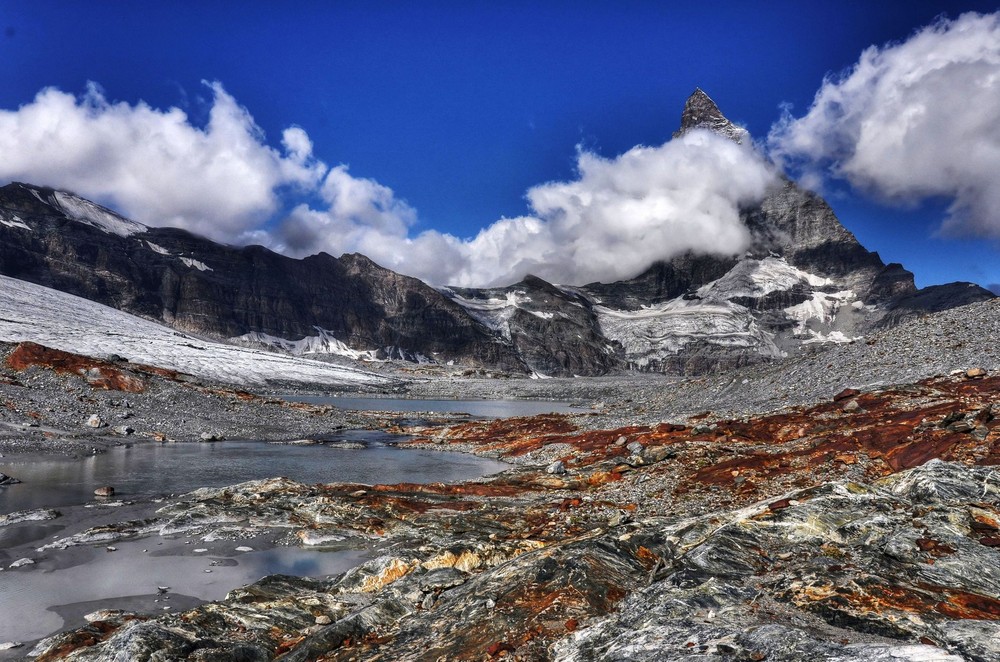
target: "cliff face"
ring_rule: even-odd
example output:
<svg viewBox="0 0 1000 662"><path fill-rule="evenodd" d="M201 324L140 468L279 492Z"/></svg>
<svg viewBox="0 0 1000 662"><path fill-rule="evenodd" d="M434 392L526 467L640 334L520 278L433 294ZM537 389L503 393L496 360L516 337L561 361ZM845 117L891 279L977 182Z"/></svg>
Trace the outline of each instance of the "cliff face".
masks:
<svg viewBox="0 0 1000 662"><path fill-rule="evenodd" d="M256 333L260 338L300 339L324 332L350 349L413 360L459 361L523 371L524 367L510 346L499 341L453 302L419 280L385 270L359 254L336 259L324 253L296 261L258 246L237 248L221 245L181 230L144 227L66 193L15 183L0 189L0 213L6 221L0 228L0 273L75 294L188 331L228 339Z"/></svg>
<svg viewBox="0 0 1000 662"><path fill-rule="evenodd" d="M851 341L878 327L894 324L915 315L994 297L987 290L964 282L916 291L911 273L861 246L822 198L784 179L757 205L741 212L753 240L746 254L727 256L686 254L655 264L632 280L572 287L554 285L533 277L502 289L436 288L380 267L361 255L332 256L321 254L295 261L258 246L227 247L177 229L146 227L69 193L17 183L0 188L0 273L92 299L191 332L290 351L460 364L550 375L591 375L626 369L695 373L718 370L795 353L807 344ZM728 120L705 93L697 89L685 105L678 134L707 129L741 143L748 133Z"/></svg>

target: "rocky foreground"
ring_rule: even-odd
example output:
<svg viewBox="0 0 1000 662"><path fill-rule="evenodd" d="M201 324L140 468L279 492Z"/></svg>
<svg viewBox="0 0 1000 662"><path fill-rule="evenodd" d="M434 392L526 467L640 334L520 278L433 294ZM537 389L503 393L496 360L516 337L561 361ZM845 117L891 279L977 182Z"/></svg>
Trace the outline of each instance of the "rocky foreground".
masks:
<svg viewBox="0 0 1000 662"><path fill-rule="evenodd" d="M231 592L225 600L163 617L111 611L93 613L88 626L43 640L29 653L39 660L436 660L441 659L684 660L994 660L1000 658L1000 480L1000 421L995 412L1000 375L976 368L961 373L868 390L846 389L819 403L765 415L726 419L707 411L685 422L595 429L593 415L557 415L406 429L421 436L413 445L475 452L510 459L516 467L488 479L452 485L303 485L281 478L193 492L162 507L151 518L88 531L48 543L57 547L151 535L235 538L271 530L288 543L339 548L361 544L376 550L376 558L341 576L320 580L275 576Z"/></svg>

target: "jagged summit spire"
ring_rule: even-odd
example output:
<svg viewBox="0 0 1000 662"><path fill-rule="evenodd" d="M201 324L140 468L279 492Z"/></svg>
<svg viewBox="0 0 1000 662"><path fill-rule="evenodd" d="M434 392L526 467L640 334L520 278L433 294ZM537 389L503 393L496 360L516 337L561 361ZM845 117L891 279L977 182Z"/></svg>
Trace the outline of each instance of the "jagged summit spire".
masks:
<svg viewBox="0 0 1000 662"><path fill-rule="evenodd" d="M746 130L735 125L726 118L712 99L700 88L696 88L686 101L682 114L680 127L673 137L678 137L693 129L708 129L741 144L748 134Z"/></svg>

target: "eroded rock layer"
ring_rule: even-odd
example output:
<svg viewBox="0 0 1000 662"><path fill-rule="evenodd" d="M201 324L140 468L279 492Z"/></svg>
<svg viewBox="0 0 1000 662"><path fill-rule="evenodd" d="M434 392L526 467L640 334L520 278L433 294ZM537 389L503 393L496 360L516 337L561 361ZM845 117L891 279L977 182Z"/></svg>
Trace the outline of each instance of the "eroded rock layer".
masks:
<svg viewBox="0 0 1000 662"><path fill-rule="evenodd" d="M51 548L126 537L185 534L216 539L272 530L294 544L335 547L363 544L378 550L376 558L338 577L316 581L273 576L188 612L154 617L124 613L97 614L89 626L42 641L33 652L40 659L434 660L438 659L685 660L993 660L1000 656L1000 452L1000 420L994 414L1000 378L982 370L869 392L846 389L829 401L765 416L719 421L707 412L686 423L589 430L586 416L554 415L411 430L423 434L413 445L471 450L516 461L516 467L495 477L453 485L302 485L282 478L193 492L159 510L155 517L49 542Z"/></svg>

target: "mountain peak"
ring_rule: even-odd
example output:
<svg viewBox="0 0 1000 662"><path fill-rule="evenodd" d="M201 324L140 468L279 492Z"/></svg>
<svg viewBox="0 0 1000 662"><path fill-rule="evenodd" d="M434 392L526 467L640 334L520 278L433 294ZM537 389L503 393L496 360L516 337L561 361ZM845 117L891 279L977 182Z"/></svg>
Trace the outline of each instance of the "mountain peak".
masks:
<svg viewBox="0 0 1000 662"><path fill-rule="evenodd" d="M748 131L733 124L721 111L713 100L700 88L696 88L686 101L682 114L680 127L673 137L679 137L691 130L698 129L707 129L741 144L748 135Z"/></svg>

